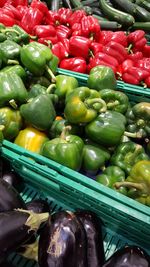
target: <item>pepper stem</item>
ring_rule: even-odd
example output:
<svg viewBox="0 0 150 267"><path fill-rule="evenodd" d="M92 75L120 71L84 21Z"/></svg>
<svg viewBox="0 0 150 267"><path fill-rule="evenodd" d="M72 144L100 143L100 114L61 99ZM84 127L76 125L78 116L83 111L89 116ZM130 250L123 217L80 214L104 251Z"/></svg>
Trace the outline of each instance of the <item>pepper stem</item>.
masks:
<svg viewBox="0 0 150 267"><path fill-rule="evenodd" d="M48 66L47 64L46 66L46 70L49 75L50 75L51 79L51 80L54 84L56 82L56 78L52 71L51 70Z"/></svg>
<svg viewBox="0 0 150 267"><path fill-rule="evenodd" d="M89 106L87 107L91 107L92 106L95 110L96 108L92 105L99 103L103 106L97 111L100 113L106 112L107 108L106 102L102 99L100 98L92 98L94 99L89 99L85 101L84 100L85 105Z"/></svg>
<svg viewBox="0 0 150 267"><path fill-rule="evenodd" d="M18 107L18 106L14 99L11 99L9 102L10 106L14 109L17 109Z"/></svg>
<svg viewBox="0 0 150 267"><path fill-rule="evenodd" d="M20 35L20 34L17 30L13 29L8 29L10 28L6 29L1 29L0 31L1 33L5 33L10 32L18 34L16 35Z"/></svg>
<svg viewBox="0 0 150 267"><path fill-rule="evenodd" d="M47 92L48 94L53 92L55 90L52 90L56 88L56 85L54 84L50 84L46 90L46 94Z"/></svg>
<svg viewBox="0 0 150 267"><path fill-rule="evenodd" d="M117 100L113 101L115 102L109 102L107 105L108 110L110 108L111 108L115 107L119 105L119 101Z"/></svg>
<svg viewBox="0 0 150 267"><path fill-rule="evenodd" d="M15 60L13 60L9 59L7 62L8 65L13 65L11 64L18 65L19 65L19 61Z"/></svg>
<svg viewBox="0 0 150 267"><path fill-rule="evenodd" d="M124 134L125 136L133 138L142 138L142 134L138 132L134 133L129 132L125 131Z"/></svg>
<svg viewBox="0 0 150 267"><path fill-rule="evenodd" d="M139 183L130 182L124 181L126 182L117 182L113 185L118 189L123 186L124 187L126 187L130 189L131 187L131 189L134 188L141 191L143 190L143 185Z"/></svg>
<svg viewBox="0 0 150 267"><path fill-rule="evenodd" d="M69 125L65 127L64 128L60 136L61 139L66 140L66 136L67 132L71 130L72 127Z"/></svg>
<svg viewBox="0 0 150 267"><path fill-rule="evenodd" d="M0 125L0 131L2 131L6 128L5 127L4 125Z"/></svg>

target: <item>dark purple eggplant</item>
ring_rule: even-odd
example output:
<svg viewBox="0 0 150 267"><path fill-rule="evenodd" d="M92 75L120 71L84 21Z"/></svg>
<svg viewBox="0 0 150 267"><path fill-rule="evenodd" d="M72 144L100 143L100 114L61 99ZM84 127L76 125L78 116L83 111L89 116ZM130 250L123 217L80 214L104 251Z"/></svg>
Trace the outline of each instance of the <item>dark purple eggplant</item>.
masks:
<svg viewBox="0 0 150 267"><path fill-rule="evenodd" d="M5 212L0 213L0 258L3 257L4 253L9 253L13 251L14 251L28 240L30 239L32 235L36 232L42 222L44 222L48 219L49 215L49 213L38 214L32 213L34 212L19 209L17 210L16 210Z"/></svg>
<svg viewBox="0 0 150 267"><path fill-rule="evenodd" d="M51 220L45 226L42 231L40 235L39 242L39 246L38 259L39 267L87 267L86 250L86 236L85 231L82 225L75 215L74 213L66 211L61 211L52 215Z"/></svg>
<svg viewBox="0 0 150 267"><path fill-rule="evenodd" d="M113 254L103 266L104 267L150 267L150 257L144 250L139 247L135 246L127 246L122 248Z"/></svg>
<svg viewBox="0 0 150 267"><path fill-rule="evenodd" d="M31 201L27 203L26 202L26 206L28 210L32 210L33 212L38 213L50 212L50 207L47 201L42 199L36 199Z"/></svg>
<svg viewBox="0 0 150 267"><path fill-rule="evenodd" d="M7 261L5 261L1 263L0 266L1 267L15 267L13 264Z"/></svg>
<svg viewBox="0 0 150 267"><path fill-rule="evenodd" d="M4 171L1 178L7 182L12 186L19 192L22 190L23 186L23 182L21 176L18 174L13 170L9 171Z"/></svg>
<svg viewBox="0 0 150 267"><path fill-rule="evenodd" d="M86 233L87 241L87 267L102 267L102 264L103 266L105 260L103 243L102 232L102 221L98 218L96 214L90 211L83 210L79 210L75 212L75 214L81 222L82 223Z"/></svg>
<svg viewBox="0 0 150 267"><path fill-rule="evenodd" d="M26 205L22 198L19 194L15 189L14 187L9 184L5 181L1 179L0 180L0 212L9 211L19 208L26 209Z"/></svg>

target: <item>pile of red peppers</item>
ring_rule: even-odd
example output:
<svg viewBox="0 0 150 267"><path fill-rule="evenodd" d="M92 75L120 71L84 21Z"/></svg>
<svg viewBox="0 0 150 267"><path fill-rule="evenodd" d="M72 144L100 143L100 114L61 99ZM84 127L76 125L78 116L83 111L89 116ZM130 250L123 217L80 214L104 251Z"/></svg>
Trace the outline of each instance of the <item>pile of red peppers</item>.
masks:
<svg viewBox="0 0 150 267"><path fill-rule="evenodd" d="M52 51L59 59L59 67L70 70L82 73L89 73L91 69L97 65L103 65L111 67L116 75L117 79L122 80L127 83L137 85L143 85L146 87L150 87L150 48L145 37L145 33L142 29L127 33L123 31L102 31L98 21L94 16L87 15L84 10L77 10L73 12L71 9L65 8L60 8L56 13L48 9L47 5L39 0L33 0L30 5L29 5L27 0L0 0L0 23L2 23L6 26L12 26L17 23L28 33L37 37L37 41L51 46Z"/></svg>

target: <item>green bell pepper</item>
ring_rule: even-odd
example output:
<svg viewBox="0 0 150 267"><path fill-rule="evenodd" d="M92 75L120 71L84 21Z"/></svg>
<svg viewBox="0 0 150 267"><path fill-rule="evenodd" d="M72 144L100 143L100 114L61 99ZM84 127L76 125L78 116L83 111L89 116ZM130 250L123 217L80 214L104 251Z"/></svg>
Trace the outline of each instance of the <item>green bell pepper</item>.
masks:
<svg viewBox="0 0 150 267"><path fill-rule="evenodd" d="M101 99L99 94L100 93L95 90L90 89L87 87L78 87L72 92L67 96L66 101L64 112L66 118L69 122L74 124L87 123L91 121L96 118L98 113L107 111L106 110L106 105L105 101Z"/></svg>
<svg viewBox="0 0 150 267"><path fill-rule="evenodd" d="M123 186L118 189L114 186L116 182L124 182L125 180L125 174L123 170L120 167L116 166L108 166L103 172L103 173L96 176L96 181L112 189L116 190L121 193L125 195L127 194L127 190Z"/></svg>
<svg viewBox="0 0 150 267"><path fill-rule="evenodd" d="M56 74L59 62L59 58L53 54L52 57L53 58L49 61L48 65L53 73Z"/></svg>
<svg viewBox="0 0 150 267"><path fill-rule="evenodd" d="M0 73L7 73L11 75L11 73L15 73L16 74L21 78L22 78L23 82L25 80L27 75L23 67L19 65L14 65L12 66L7 66L2 69L1 69Z"/></svg>
<svg viewBox="0 0 150 267"><path fill-rule="evenodd" d="M32 42L28 44L23 46L21 49L20 55L20 59L23 65L32 73L36 76L42 76L46 70L49 74L53 81L55 81L55 77L50 69L47 65L52 58L52 53L50 49L46 46L40 43L36 42Z"/></svg>
<svg viewBox="0 0 150 267"><path fill-rule="evenodd" d="M82 131L83 132L81 127L80 127L76 125L72 125L68 123L70 122L66 122L68 121L62 118L63 119L57 119L57 116L56 118L53 122L51 127L49 131L49 135L51 139L55 138L60 136L62 132L65 127L70 125L71 126L71 130L69 132L70 134L77 135L81 135Z"/></svg>
<svg viewBox="0 0 150 267"><path fill-rule="evenodd" d="M105 163L109 160L110 156L110 154L107 150L107 153L105 147L104 149L97 146L97 147L94 145L90 145L90 144L88 145L84 145L83 151L83 155L82 168L85 172L91 175L95 175L99 170L104 168L105 167Z"/></svg>
<svg viewBox="0 0 150 267"><path fill-rule="evenodd" d="M32 74L27 71L27 78L26 82L27 84L27 88L29 88L29 91L31 87L35 84L40 84L41 86L48 87L51 83L49 79L48 79L44 76L36 77L32 75L34 74Z"/></svg>
<svg viewBox="0 0 150 267"><path fill-rule="evenodd" d="M87 137L96 142L107 147L112 147L118 145L125 131L125 129L126 119L124 115L118 112L114 111L107 111L104 113L102 113L98 115L95 119L85 126L85 130Z"/></svg>
<svg viewBox="0 0 150 267"><path fill-rule="evenodd" d="M65 100L66 96L76 88L78 87L78 80L76 78L65 75L60 75L62 74L55 76L56 82L55 86L56 85L54 93L57 94L60 100Z"/></svg>
<svg viewBox="0 0 150 267"><path fill-rule="evenodd" d="M113 110L119 112L123 114L126 112L128 108L129 102L128 96L122 92L110 89L104 89L100 91L100 97L105 101L107 105L107 109L109 110Z"/></svg>
<svg viewBox="0 0 150 267"><path fill-rule="evenodd" d="M129 174L133 165L137 162L143 160L148 160L149 158L147 154L145 152L144 148L140 145L131 141L129 141L121 144L119 144L111 158L111 164L118 166L128 174Z"/></svg>
<svg viewBox="0 0 150 267"><path fill-rule="evenodd" d="M12 105L13 105L14 101L18 104L20 104L25 103L28 95L28 93L21 78L16 74L15 73L11 73L11 75L8 73L0 73L0 107L4 107L5 105L9 103Z"/></svg>
<svg viewBox="0 0 150 267"><path fill-rule="evenodd" d="M126 114L127 122L127 128L126 126L127 131L131 132L137 132L138 134L138 138L149 138L150 136L150 103L148 102L142 102L135 104L133 107L128 109Z"/></svg>
<svg viewBox="0 0 150 267"><path fill-rule="evenodd" d="M92 68L90 72L88 77L87 84L88 87L99 91L103 89L116 89L117 84L116 80L115 75L112 69L106 66L97 66L93 68Z"/></svg>
<svg viewBox="0 0 150 267"><path fill-rule="evenodd" d="M41 94L48 94L51 99L53 104L56 105L58 102L58 96L55 94L49 94L49 88L50 90L53 85L52 83L47 89L46 87L39 84L34 84L33 87L32 85L28 94L28 99L36 97Z"/></svg>
<svg viewBox="0 0 150 267"><path fill-rule="evenodd" d="M4 138L8 139L6 140L11 140L15 138L18 134L22 126L23 122L22 123L22 118L20 114L19 110L13 110L12 108L8 107L2 107L4 108L0 108L0 129L4 129L2 130Z"/></svg>
<svg viewBox="0 0 150 267"><path fill-rule="evenodd" d="M17 64L20 63L16 60L19 58L21 49L21 48L22 47L13 41L9 40L5 40L4 42L0 43L0 55L2 60L4 64L4 65L11 64Z"/></svg>
<svg viewBox="0 0 150 267"><path fill-rule="evenodd" d="M124 182L117 182L115 185L116 188L124 187L128 189L128 196L148 206L150 206L150 160L144 160L137 162L132 168L130 174Z"/></svg>
<svg viewBox="0 0 150 267"><path fill-rule="evenodd" d="M50 128L51 125L56 116L56 113L50 97L48 94L41 94L36 97L29 100L28 99L28 103L21 105L20 109L20 113L23 118L30 124L35 128L39 130L44 131Z"/></svg>
<svg viewBox="0 0 150 267"><path fill-rule="evenodd" d="M79 137L75 135L71 135L66 133L66 130L71 128L68 125L63 131L60 137L59 138L55 138L51 140L46 142L43 147L42 154L42 155L51 159L65 166L77 171L80 169L82 161L82 153L84 145L84 144L83 140Z"/></svg>

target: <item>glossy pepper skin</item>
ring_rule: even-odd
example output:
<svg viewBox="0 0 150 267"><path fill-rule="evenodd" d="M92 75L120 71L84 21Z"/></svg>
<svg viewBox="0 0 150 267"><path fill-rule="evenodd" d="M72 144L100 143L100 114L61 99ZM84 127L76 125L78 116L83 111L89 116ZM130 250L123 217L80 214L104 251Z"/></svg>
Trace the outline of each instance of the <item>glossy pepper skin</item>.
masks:
<svg viewBox="0 0 150 267"><path fill-rule="evenodd" d="M41 94L36 97L30 100L29 101L28 103L21 105L20 109L20 113L23 118L24 118L26 122L33 126L35 128L41 131L44 131L50 128L51 125L56 116L56 114L51 98L48 94Z"/></svg>
<svg viewBox="0 0 150 267"><path fill-rule="evenodd" d="M96 181L112 189L117 190L115 186L113 185L117 182L121 182L125 181L125 174L123 170L120 167L116 166L111 165L113 166L108 166L103 172L102 174L98 174L96 177ZM127 190L123 187L120 187L118 191L119 192L126 195L127 194Z"/></svg>
<svg viewBox="0 0 150 267"><path fill-rule="evenodd" d="M142 102L135 104L133 107L128 109L126 115L127 121L127 125L126 127L127 131L131 132L137 132L138 134L138 138L150 138L150 103L146 102Z"/></svg>
<svg viewBox="0 0 150 267"><path fill-rule="evenodd" d="M126 59L128 55L127 51L124 46L116 42L112 41L111 40L108 44L103 47L103 52L117 59L118 63L120 64Z"/></svg>
<svg viewBox="0 0 150 267"><path fill-rule="evenodd" d="M17 74L23 81L25 80L27 75L24 69L21 65L15 65L11 66L7 66L1 69L0 72L1 73L6 73L11 75L13 73Z"/></svg>
<svg viewBox="0 0 150 267"><path fill-rule="evenodd" d="M10 103L11 100L13 100L17 103L15 104L20 104L25 103L26 99L27 99L28 93L21 78L16 74L15 73L11 73L11 75L8 73L0 73L0 107L2 107L9 103Z"/></svg>
<svg viewBox="0 0 150 267"><path fill-rule="evenodd" d="M127 38L128 44L131 48L132 50L132 47L134 51L142 51L147 42L146 38L145 37L145 32L142 30L136 30L136 31L129 33L128 37Z"/></svg>
<svg viewBox="0 0 150 267"><path fill-rule="evenodd" d="M131 84L139 84L147 78L149 77L149 73L148 71L137 67L132 66L126 70L122 75L122 77L123 81L124 81Z"/></svg>
<svg viewBox="0 0 150 267"><path fill-rule="evenodd" d="M93 68L92 68L89 74L89 76L87 82L87 86L92 89L98 90L99 91L103 89L116 89L116 80L115 75L112 69L108 67L104 66L97 66Z"/></svg>
<svg viewBox="0 0 150 267"><path fill-rule="evenodd" d="M120 188L120 186L122 186L128 189L128 196L144 204L145 205L150 206L150 160L140 160L142 161L138 161L132 168L130 172L130 174L124 182L120 182L115 184L116 188Z"/></svg>
<svg viewBox="0 0 150 267"><path fill-rule="evenodd" d="M40 154L41 154L42 150L42 148L45 142L48 141L48 138L46 134L45 133L38 130L30 126L29 126L24 129L20 131L16 138L15 137L14 143L32 152L34 152Z"/></svg>
<svg viewBox="0 0 150 267"><path fill-rule="evenodd" d="M100 25L98 21L95 17L91 16L84 16L81 20L81 32L82 36L84 36L91 39L91 40L95 40L95 41L99 42L100 38Z"/></svg>
<svg viewBox="0 0 150 267"><path fill-rule="evenodd" d="M2 107L4 108L0 108L0 128L4 128L3 127L5 128L2 130L4 138L6 138L8 140L13 140L18 134L23 124L22 118L20 114L19 110L15 110L9 107Z"/></svg>
<svg viewBox="0 0 150 267"><path fill-rule="evenodd" d="M72 36L69 41L69 51L71 56L80 57L84 57L82 58L87 59L89 57L89 53L90 45L91 41L87 38L82 36Z"/></svg>
<svg viewBox="0 0 150 267"><path fill-rule="evenodd" d="M126 119L124 115L118 112L114 111L107 111L104 113L102 113L95 118L95 119L85 126L85 131L87 136L93 141L107 147L112 147L118 145L124 133L125 129L125 127Z"/></svg>
<svg viewBox="0 0 150 267"><path fill-rule="evenodd" d="M141 248L136 246L125 246L114 253L107 261L103 266L104 267L110 267L115 266L122 267L120 266L135 267L149 267L150 262L150 258L148 254ZM126 265L123 264L126 263Z"/></svg>
<svg viewBox="0 0 150 267"><path fill-rule="evenodd" d="M74 124L87 123L91 121L96 118L97 114L101 112L105 112L106 110L106 103L100 98L99 94L100 93L95 90L90 89L87 87L78 87L66 97L66 103L65 107L64 112L66 118L69 122Z"/></svg>
<svg viewBox="0 0 150 267"><path fill-rule="evenodd" d="M104 149L97 146L97 147L93 145L87 144L88 145L84 145L83 151L83 155L82 168L87 174L93 175L97 174L97 172L105 167L105 163L109 160L110 156L109 151L108 153L104 147Z"/></svg>
<svg viewBox="0 0 150 267"><path fill-rule="evenodd" d="M42 155L63 165L77 171L78 170L80 169L82 160L82 153L84 144L81 138L75 135L71 135L66 133L66 129L68 128L65 128L61 134L61 136L57 138L55 138L45 143L43 147L42 154Z"/></svg>
<svg viewBox="0 0 150 267"><path fill-rule="evenodd" d="M111 158L111 164L118 166L123 170L124 170L126 174L129 174L133 165L137 162L141 160L148 160L149 158L147 154L145 152L144 148L140 145L131 141L127 141L129 142L124 142L118 145L113 154Z"/></svg>
<svg viewBox="0 0 150 267"><path fill-rule="evenodd" d="M70 58L64 59L60 62L59 67L62 68L73 71L82 73L86 73L86 67L87 69L86 60L82 57L72 57L74 58Z"/></svg>
<svg viewBox="0 0 150 267"><path fill-rule="evenodd" d="M47 63L52 59L52 53L50 49L46 46L42 44L36 42L32 42L26 45L21 48L20 57L22 64L32 73L36 76L42 76L45 71L47 67Z"/></svg>
<svg viewBox="0 0 150 267"><path fill-rule="evenodd" d="M21 22L21 26L27 33L32 34L35 26L41 24L42 24L43 17L43 13L37 8L31 7L27 9L27 10L22 17Z"/></svg>
<svg viewBox="0 0 150 267"><path fill-rule="evenodd" d="M107 109L109 110L113 110L119 112L123 114L127 111L129 103L129 100L127 95L120 91L118 91L110 89L104 89L100 91L100 97L105 101L107 105Z"/></svg>
<svg viewBox="0 0 150 267"><path fill-rule="evenodd" d="M60 75L56 75L56 84L55 82L56 87L55 91L54 91L56 95L57 95L59 99L65 99L68 94L76 88L78 87L78 80L74 77L72 77L65 75L58 74Z"/></svg>
<svg viewBox="0 0 150 267"><path fill-rule="evenodd" d="M21 49L21 46L13 41L9 40L5 40L4 42L0 43L0 52L1 56L0 56L2 59L4 65L13 63L12 59L13 60L17 60L19 57Z"/></svg>

